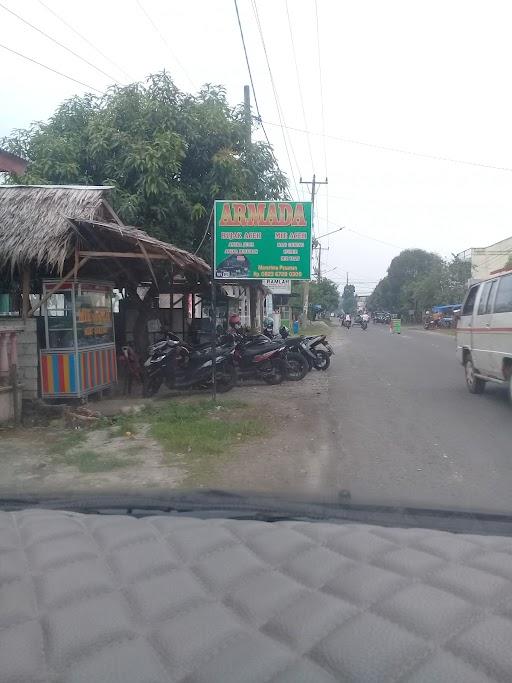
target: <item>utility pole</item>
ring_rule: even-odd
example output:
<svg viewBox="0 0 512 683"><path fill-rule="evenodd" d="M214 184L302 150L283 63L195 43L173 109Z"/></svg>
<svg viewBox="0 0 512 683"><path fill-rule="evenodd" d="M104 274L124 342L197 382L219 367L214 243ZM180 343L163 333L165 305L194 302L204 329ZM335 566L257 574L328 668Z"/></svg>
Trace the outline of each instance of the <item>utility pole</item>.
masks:
<svg viewBox="0 0 512 683"><path fill-rule="evenodd" d="M311 183L311 192L312 214L312 228L314 224L314 215L315 197L317 190L317 186L322 185L328 184L328 180L326 177L324 181L317 181L314 173ZM303 313L306 320L309 306L309 293L310 281L308 280L304 283L303 298ZM304 181L300 177L300 184L304 184L309 185L309 181ZM320 272L320 259L319 264L318 272ZM320 251L319 253L319 260L320 258ZM318 281L320 278L318 276Z"/></svg>
<svg viewBox="0 0 512 683"><path fill-rule="evenodd" d="M245 134L245 138L246 152L249 152L252 142L252 119L251 110L250 85L244 85L244 112ZM251 282L248 286L249 292L250 328L255 329L256 327L256 311L258 303L257 290L257 286Z"/></svg>
<svg viewBox="0 0 512 683"><path fill-rule="evenodd" d="M246 144L248 150L252 142L251 141L252 118L251 115L250 90L249 85L244 85L244 121L246 129Z"/></svg>

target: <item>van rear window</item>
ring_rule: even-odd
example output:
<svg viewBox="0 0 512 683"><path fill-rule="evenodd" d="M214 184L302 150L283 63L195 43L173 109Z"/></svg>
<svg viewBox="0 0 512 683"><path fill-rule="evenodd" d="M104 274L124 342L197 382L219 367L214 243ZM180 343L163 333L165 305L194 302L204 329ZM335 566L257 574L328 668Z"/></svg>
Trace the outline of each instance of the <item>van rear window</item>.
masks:
<svg viewBox="0 0 512 683"><path fill-rule="evenodd" d="M462 315L469 315L473 313L476 297L480 285L475 285L470 289L463 306Z"/></svg>
<svg viewBox="0 0 512 683"><path fill-rule="evenodd" d="M494 310L495 313L506 312L512 312L512 273L511 275L507 275L500 278L498 289L496 296Z"/></svg>

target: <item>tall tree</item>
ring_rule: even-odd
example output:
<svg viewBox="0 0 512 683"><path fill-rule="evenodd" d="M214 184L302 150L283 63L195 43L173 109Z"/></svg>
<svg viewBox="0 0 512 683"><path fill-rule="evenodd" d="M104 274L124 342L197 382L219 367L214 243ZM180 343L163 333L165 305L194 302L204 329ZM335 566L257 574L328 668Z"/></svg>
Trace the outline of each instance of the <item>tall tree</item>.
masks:
<svg viewBox="0 0 512 683"><path fill-rule="evenodd" d="M38 123L26 130L17 130L1 141L1 146L30 160L29 170L22 178L10 177L13 182L38 183L114 185L113 205L125 222L142 226L154 235L189 249L197 248L205 232L213 200L217 198L283 199L287 192L287 182L277 165L271 148L263 143L247 144L243 110L228 104L224 87L206 84L196 96L181 92L165 71L149 77L146 82L111 88L101 97L90 95L75 97L63 103L47 123Z"/></svg>
<svg viewBox="0 0 512 683"><path fill-rule="evenodd" d="M341 306L344 312L347 313L352 314L356 312L356 306L357 308L355 293L355 286L351 284L345 284L343 292L341 299Z"/></svg>
<svg viewBox="0 0 512 683"><path fill-rule="evenodd" d="M309 301L312 306L321 306L321 311L328 312L336 311L339 305L339 294L336 283L327 278L323 278L318 282L313 282L310 286Z"/></svg>
<svg viewBox="0 0 512 683"><path fill-rule="evenodd" d="M388 275L380 281L368 301L369 308L375 311L381 309L397 312L406 313L413 309L415 318L419 319L424 311L435 305L458 303L462 301L470 274L470 264L455 257L449 262L443 261L438 255L417 249L415 250L406 250L393 259L388 269Z"/></svg>

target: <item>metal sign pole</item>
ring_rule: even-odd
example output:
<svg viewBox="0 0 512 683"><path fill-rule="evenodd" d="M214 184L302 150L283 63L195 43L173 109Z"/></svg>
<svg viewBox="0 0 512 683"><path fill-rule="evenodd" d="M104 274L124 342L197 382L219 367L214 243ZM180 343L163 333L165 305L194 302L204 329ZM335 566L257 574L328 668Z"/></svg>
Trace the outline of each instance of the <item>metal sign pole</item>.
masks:
<svg viewBox="0 0 512 683"><path fill-rule="evenodd" d="M214 235L215 233L214 222L211 227L211 304L212 326L212 400L216 404L217 396L216 367L216 294L215 271L215 254Z"/></svg>

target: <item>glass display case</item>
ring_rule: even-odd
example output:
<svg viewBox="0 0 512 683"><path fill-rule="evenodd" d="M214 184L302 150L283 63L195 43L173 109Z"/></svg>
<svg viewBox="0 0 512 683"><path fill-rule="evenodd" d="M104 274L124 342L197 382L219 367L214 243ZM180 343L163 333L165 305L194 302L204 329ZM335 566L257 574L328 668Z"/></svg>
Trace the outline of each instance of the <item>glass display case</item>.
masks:
<svg viewBox="0 0 512 683"><path fill-rule="evenodd" d="M46 348L40 351L41 392L43 397L76 397L80 398L109 387L117 380L117 373L112 303L113 292L111 283L99 283L79 280L63 284L59 289L47 299L43 307ZM58 280L45 280L43 284L43 297L56 286Z"/></svg>

